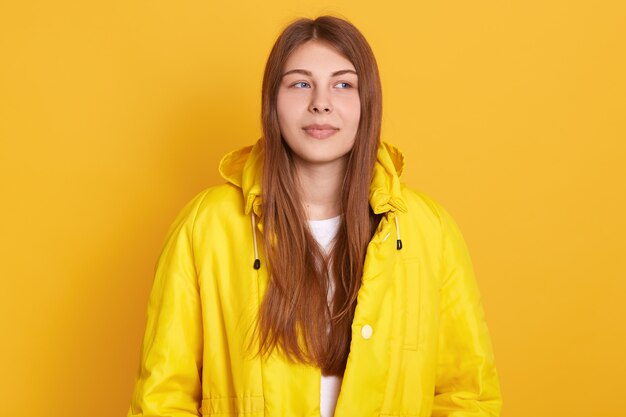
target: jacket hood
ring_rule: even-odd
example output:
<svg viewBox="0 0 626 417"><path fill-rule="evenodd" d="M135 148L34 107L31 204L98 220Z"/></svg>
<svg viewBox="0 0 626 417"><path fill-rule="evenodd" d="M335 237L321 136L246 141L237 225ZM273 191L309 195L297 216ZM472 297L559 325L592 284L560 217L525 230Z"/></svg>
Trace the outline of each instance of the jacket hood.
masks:
<svg viewBox="0 0 626 417"><path fill-rule="evenodd" d="M225 180L241 189L244 198L246 215L252 210L260 218L262 205L261 194L264 148L264 139L260 139L254 144L226 154L222 159L219 165L219 172ZM373 211L377 214L399 211L403 212L407 211L406 205L402 197L400 177L404 167L404 156L400 150L394 146L382 141L378 145L377 158L370 187L369 201Z"/></svg>

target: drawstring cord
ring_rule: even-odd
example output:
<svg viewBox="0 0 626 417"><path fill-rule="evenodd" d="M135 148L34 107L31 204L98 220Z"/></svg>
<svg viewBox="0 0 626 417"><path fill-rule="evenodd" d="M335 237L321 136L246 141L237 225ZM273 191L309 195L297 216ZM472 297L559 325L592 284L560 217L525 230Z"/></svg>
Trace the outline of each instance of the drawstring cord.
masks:
<svg viewBox="0 0 626 417"><path fill-rule="evenodd" d="M398 216L397 214L393 217L395 217L396 230L397 234L397 250L401 250L403 246L402 243L400 235L400 230Z"/></svg>
<svg viewBox="0 0 626 417"><path fill-rule="evenodd" d="M255 259L254 261L253 268L256 270L260 269L261 264L260 261L258 254L257 240L256 227L255 216L253 211L251 209L250 213L251 215L252 231L253 237L254 255Z"/></svg>

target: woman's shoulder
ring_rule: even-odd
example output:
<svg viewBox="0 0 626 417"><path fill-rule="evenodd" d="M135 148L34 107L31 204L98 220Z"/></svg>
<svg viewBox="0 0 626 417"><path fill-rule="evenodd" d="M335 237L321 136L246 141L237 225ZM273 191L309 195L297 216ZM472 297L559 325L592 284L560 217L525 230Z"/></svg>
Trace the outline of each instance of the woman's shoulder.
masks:
<svg viewBox="0 0 626 417"><path fill-rule="evenodd" d="M197 193L186 205L186 207L192 207L191 211L195 211L195 216L204 216L213 213L217 213L221 212L228 213L232 215L236 210L243 211L243 198L241 189L228 183L218 185L210 186Z"/></svg>
<svg viewBox="0 0 626 417"><path fill-rule="evenodd" d="M414 215L418 215L433 219L434 220L440 221L442 214L445 210L441 204L429 195L421 191L415 189L403 183L402 186L402 192L408 211Z"/></svg>
<svg viewBox="0 0 626 417"><path fill-rule="evenodd" d="M419 223L430 225L445 233L446 230L452 228L456 230L457 226L455 221L447 209L439 202L436 199L425 193L408 186L402 183L402 192L407 208L407 213L411 219Z"/></svg>
<svg viewBox="0 0 626 417"><path fill-rule="evenodd" d="M240 189L228 183L224 184L218 185L208 187L199 192L184 204L177 214L175 223L188 222L195 223L198 218L205 218L213 216L222 216L227 215L231 216L238 211L243 213L243 198Z"/></svg>

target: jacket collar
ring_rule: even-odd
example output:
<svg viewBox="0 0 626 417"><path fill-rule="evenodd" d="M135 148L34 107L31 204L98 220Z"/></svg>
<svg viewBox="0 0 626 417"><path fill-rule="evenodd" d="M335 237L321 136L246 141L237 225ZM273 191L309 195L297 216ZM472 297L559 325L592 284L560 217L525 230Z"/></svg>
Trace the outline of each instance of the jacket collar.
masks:
<svg viewBox="0 0 626 417"><path fill-rule="evenodd" d="M229 153L223 157L219 165L219 172L225 180L241 189L245 200L245 213L249 214L252 209L257 216L261 217L261 193L264 147L264 141L260 138L255 144ZM369 199L370 205L376 214L399 211L403 212L407 211L406 205L402 197L400 177L404 167L404 156L399 149L385 142L379 142L374 172L370 187Z"/></svg>

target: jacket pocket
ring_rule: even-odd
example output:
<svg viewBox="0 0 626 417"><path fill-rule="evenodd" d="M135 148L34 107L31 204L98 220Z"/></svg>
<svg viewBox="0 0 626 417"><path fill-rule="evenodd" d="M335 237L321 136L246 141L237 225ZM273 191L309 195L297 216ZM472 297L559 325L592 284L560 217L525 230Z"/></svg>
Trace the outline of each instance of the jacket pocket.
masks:
<svg viewBox="0 0 626 417"><path fill-rule="evenodd" d="M200 411L203 416L223 416L260 417L264 417L264 398L261 396L243 396L241 397L224 397L204 398L202 402Z"/></svg>

